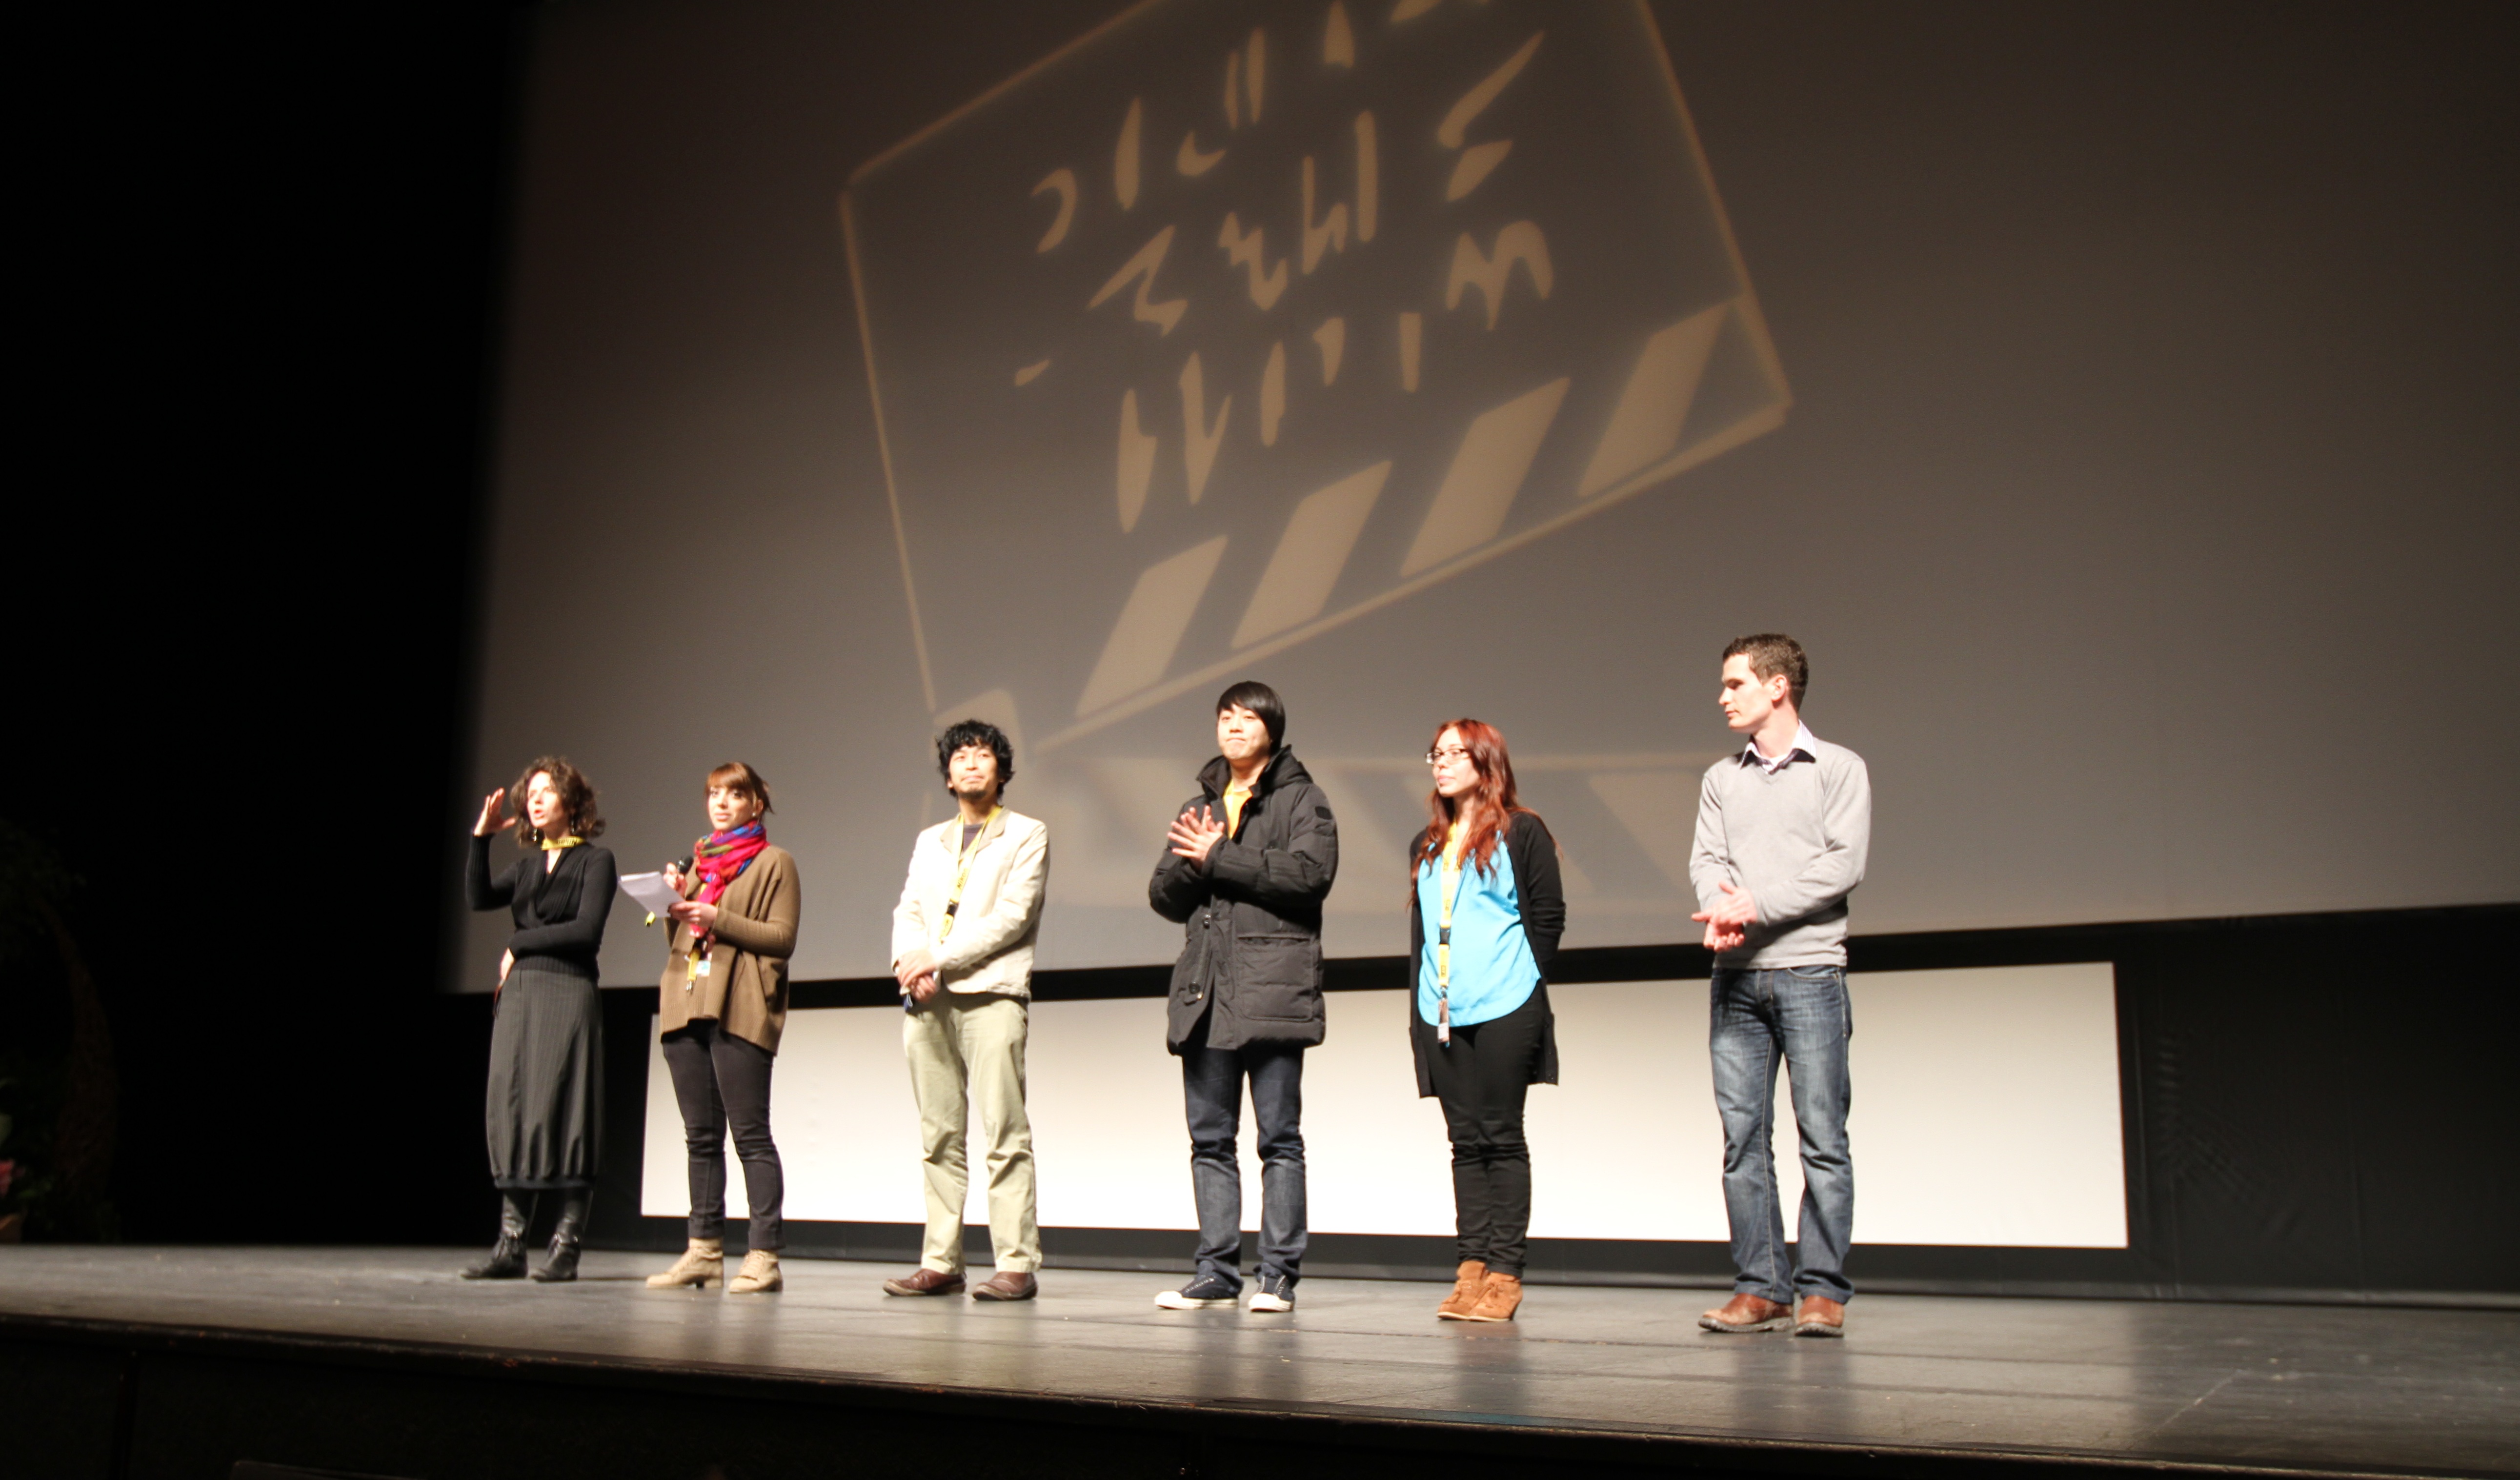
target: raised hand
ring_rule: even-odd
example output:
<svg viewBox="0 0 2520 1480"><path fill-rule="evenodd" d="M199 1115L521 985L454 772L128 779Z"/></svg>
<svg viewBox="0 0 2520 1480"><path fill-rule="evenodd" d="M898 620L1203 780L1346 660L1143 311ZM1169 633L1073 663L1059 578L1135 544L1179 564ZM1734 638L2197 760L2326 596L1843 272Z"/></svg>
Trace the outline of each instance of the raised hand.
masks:
<svg viewBox="0 0 2520 1480"><path fill-rule="evenodd" d="M513 816L502 817L501 813L507 789L503 786L485 796L473 832L474 836L488 836L516 826L518 819Z"/></svg>
<svg viewBox="0 0 2520 1480"><path fill-rule="evenodd" d="M1168 842L1172 853L1204 868L1216 842L1225 835L1225 825L1203 804L1195 815L1186 812L1177 817L1168 830Z"/></svg>
<svg viewBox="0 0 2520 1480"><path fill-rule="evenodd" d="M668 916L676 921L690 925L696 935L706 935L712 932L719 914L719 906L686 899L668 907Z"/></svg>

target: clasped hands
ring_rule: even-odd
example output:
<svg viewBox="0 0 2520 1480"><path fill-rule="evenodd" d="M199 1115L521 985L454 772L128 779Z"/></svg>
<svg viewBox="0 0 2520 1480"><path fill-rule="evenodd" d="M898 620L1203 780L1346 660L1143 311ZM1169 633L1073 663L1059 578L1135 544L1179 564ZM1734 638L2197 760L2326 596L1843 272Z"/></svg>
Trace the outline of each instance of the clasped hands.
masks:
<svg viewBox="0 0 2520 1480"><path fill-rule="evenodd" d="M894 963L893 971L900 986L914 1003L923 1003L932 998L939 988L937 969L931 951L920 946Z"/></svg>
<svg viewBox="0 0 2520 1480"><path fill-rule="evenodd" d="M1168 830L1168 841L1172 855L1182 857L1202 868L1206 865L1216 843L1226 835L1226 827L1206 806L1202 804L1194 815L1186 811L1177 817Z"/></svg>
<svg viewBox="0 0 2520 1480"><path fill-rule="evenodd" d="M1757 921L1757 908L1750 894L1728 880L1719 885L1727 897L1709 910L1693 913L1690 919L1704 923L1703 945L1710 951L1719 952L1735 949L1745 942L1747 927Z"/></svg>

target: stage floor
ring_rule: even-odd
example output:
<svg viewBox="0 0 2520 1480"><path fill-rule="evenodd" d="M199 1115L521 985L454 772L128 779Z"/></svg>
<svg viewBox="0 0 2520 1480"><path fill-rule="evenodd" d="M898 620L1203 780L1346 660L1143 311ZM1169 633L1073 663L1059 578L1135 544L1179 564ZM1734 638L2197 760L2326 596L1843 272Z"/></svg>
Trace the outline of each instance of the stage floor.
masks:
<svg viewBox="0 0 2520 1480"><path fill-rule="evenodd" d="M1538 1286L1515 1323L1488 1326L1436 1322L1434 1284L1316 1278L1290 1317L1154 1309L1163 1276L1051 1270L1034 1303L886 1298L878 1286L893 1266L791 1261L786 1293L762 1298L644 1288L656 1256L592 1252L577 1284L466 1283L453 1274L473 1252L439 1249L0 1248L0 1315L552 1358L589 1366L792 1377L972 1394L1014 1393L1124 1404L1711 1441L1762 1449L1772 1464L1791 1450L2200 1463L2295 1471L2466 1475L2520 1472L2520 1314L2504 1311L1859 1296L1845 1341L1713 1335L1693 1326L1711 1292Z"/></svg>

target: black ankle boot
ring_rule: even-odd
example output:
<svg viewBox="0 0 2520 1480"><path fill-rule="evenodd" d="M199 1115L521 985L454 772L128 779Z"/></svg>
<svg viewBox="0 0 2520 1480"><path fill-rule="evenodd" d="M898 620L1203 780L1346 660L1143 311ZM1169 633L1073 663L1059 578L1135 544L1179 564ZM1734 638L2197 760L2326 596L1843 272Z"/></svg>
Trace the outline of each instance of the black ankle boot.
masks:
<svg viewBox="0 0 2520 1480"><path fill-rule="evenodd" d="M537 1282L570 1281L576 1279L582 1238L590 1195L587 1188L569 1188L565 1192L562 1211L550 1244L545 1265L533 1271L530 1278Z"/></svg>
<svg viewBox="0 0 2520 1480"><path fill-rule="evenodd" d="M531 1197L524 1194L503 1193L499 1235L487 1259L462 1271L460 1277L469 1279L501 1279L522 1278L526 1272L525 1238L531 1216Z"/></svg>

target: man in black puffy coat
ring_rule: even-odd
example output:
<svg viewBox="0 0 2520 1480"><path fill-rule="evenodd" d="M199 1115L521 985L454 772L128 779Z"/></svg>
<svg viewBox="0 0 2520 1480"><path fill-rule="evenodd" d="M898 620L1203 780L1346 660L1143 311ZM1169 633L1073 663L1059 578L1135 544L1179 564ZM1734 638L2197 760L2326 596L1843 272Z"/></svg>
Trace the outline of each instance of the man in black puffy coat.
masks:
<svg viewBox="0 0 2520 1480"><path fill-rule="evenodd" d="M1158 1306L1180 1309L1232 1306L1240 1292L1240 1182L1236 1146L1243 1084L1248 1078L1262 1167L1261 1247L1251 1312L1290 1311L1307 1238L1305 1173L1300 1123L1302 1054L1325 1038L1320 934L1323 907L1336 873L1338 835L1330 807L1305 768L1283 744L1284 712L1277 694L1264 684L1244 681L1225 691L1216 705L1220 754L1198 774L1199 792L1180 809L1148 889L1155 912L1186 926L1186 943L1171 979L1168 1047L1181 1057L1200 1233L1195 1277L1155 1298Z"/></svg>

